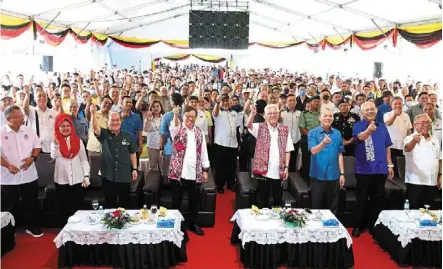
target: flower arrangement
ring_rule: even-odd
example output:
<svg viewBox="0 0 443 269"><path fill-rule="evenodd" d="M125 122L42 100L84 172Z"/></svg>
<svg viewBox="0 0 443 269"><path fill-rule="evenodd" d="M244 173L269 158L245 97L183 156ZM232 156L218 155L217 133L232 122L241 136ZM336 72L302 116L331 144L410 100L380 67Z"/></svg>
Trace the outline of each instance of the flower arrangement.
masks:
<svg viewBox="0 0 443 269"><path fill-rule="evenodd" d="M126 212L124 208L118 208L118 209L112 212L107 212L102 220L105 225L108 229L113 229L111 228L118 229L122 229L125 225L127 223L131 221L131 219L130 215Z"/></svg>
<svg viewBox="0 0 443 269"><path fill-rule="evenodd" d="M287 211L283 210L280 214L281 219L284 221L286 226L291 227L298 227L300 228L305 226L306 225L307 217L305 213L301 211L298 211L294 209L291 209Z"/></svg>

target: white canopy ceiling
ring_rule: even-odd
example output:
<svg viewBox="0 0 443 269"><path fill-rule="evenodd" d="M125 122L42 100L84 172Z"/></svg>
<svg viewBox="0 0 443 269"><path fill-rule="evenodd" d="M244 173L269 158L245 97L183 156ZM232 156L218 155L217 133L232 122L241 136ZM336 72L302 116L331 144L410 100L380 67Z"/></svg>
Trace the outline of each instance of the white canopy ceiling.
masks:
<svg viewBox="0 0 443 269"><path fill-rule="evenodd" d="M441 22L441 0L236 0L135 0L62 0L3 0L0 5L1 10L32 17L49 22L53 20L53 25L64 26L113 35L118 35L143 38L184 40L188 40L188 14L192 4L192 9L231 10L250 10L250 42L259 41L299 41L333 35L343 35L358 31L371 30L405 24L414 24L432 22Z"/></svg>

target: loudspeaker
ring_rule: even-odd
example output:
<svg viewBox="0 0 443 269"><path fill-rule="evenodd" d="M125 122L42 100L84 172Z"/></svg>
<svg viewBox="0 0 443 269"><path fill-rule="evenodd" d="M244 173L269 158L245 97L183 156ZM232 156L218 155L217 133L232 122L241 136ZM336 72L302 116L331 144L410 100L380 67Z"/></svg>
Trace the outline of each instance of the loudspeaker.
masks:
<svg viewBox="0 0 443 269"><path fill-rule="evenodd" d="M53 56L43 56L42 58L41 71L48 72L52 72L53 70Z"/></svg>
<svg viewBox="0 0 443 269"><path fill-rule="evenodd" d="M374 62L373 73L373 77L378 78L382 78L383 76L383 63L381 62Z"/></svg>

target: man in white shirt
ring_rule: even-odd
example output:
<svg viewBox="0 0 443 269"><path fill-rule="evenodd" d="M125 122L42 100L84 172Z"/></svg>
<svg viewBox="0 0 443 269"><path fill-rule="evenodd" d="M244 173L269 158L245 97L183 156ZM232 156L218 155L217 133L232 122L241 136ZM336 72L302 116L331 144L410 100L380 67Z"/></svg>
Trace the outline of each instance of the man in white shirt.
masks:
<svg viewBox="0 0 443 269"><path fill-rule="evenodd" d="M183 191L187 191L189 204L188 205L189 215L187 220L190 230L200 236L204 235L203 230L197 225L197 220L200 196L201 184L208 181L208 173L210 166L206 145L205 135L201 129L195 125L197 114L197 110L190 106L186 106L183 112L183 124L181 124L179 118L180 108L176 106L173 110L173 119L169 128L171 135L173 147L173 151L169 168L168 175L173 193L172 200L172 208L180 210L183 195Z"/></svg>
<svg viewBox="0 0 443 269"><path fill-rule="evenodd" d="M395 167L397 164L397 157L403 157L403 144L404 140L407 136L411 134L412 125L410 121L409 116L403 110L403 103L401 97L397 96L394 96L391 101L392 111L388 112L383 115L385 125L391 138L393 144L390 148L391 156L392 161ZM398 168L393 170L397 173ZM395 175L399 176L398 174Z"/></svg>
<svg viewBox="0 0 443 269"><path fill-rule="evenodd" d="M28 117L28 126L32 127L37 134L41 141L42 149L43 153L51 153L51 148L50 146L54 136L54 129L55 119L58 113L55 111L47 107L47 94L42 90L38 90L35 94L36 107L29 106L29 91L25 91L27 95L25 99L24 109L25 113Z"/></svg>
<svg viewBox="0 0 443 269"><path fill-rule="evenodd" d="M328 90L322 90L320 94L320 99L322 100L321 105L322 110L324 108L331 109L329 110L334 111L336 106L330 100L330 94Z"/></svg>
<svg viewBox="0 0 443 269"><path fill-rule="evenodd" d="M356 105L349 111L356 114L362 119L363 117L361 110L361 106L366 100L366 96L362 93L355 95L356 101Z"/></svg>
<svg viewBox="0 0 443 269"><path fill-rule="evenodd" d="M442 171L441 148L436 138L430 134L432 124L431 120L427 114L421 114L414 117L414 126L415 132L404 139L404 151L406 164L405 171L405 181L407 188L407 193L411 209L418 209L426 205L433 206L437 192L437 188L441 190L442 184Z"/></svg>
<svg viewBox="0 0 443 269"><path fill-rule="evenodd" d="M252 107L251 112L246 125L249 131L261 143L257 143L255 150L253 167L252 172L259 180L258 190L258 204L259 208L268 208L270 190L272 189L274 204L273 206L282 206L282 180L287 180L289 173L289 165L291 156L290 152L294 150L293 142L291 138L291 130L285 125L278 124L279 116L279 109L277 105L273 104L265 106L265 123L253 123L256 112L255 107Z"/></svg>
<svg viewBox="0 0 443 269"><path fill-rule="evenodd" d="M294 149L291 153L289 168L289 172L295 172L297 167L296 168L296 163L298 154L301 135L300 134L300 130L298 126L301 113L302 112L296 109L297 100L296 102L296 96L290 93L287 98L287 109L282 111L280 116L282 124L288 126L291 134L292 142Z"/></svg>
<svg viewBox="0 0 443 269"><path fill-rule="evenodd" d="M27 226L26 233L36 237L41 237L43 234L37 226L38 206L38 185L37 181L38 175L34 162L39 155L41 148L40 140L32 128L23 125L24 116L19 106L12 105L5 109L7 124L1 128L1 142L0 146L1 156L1 176L0 180L1 190L1 211L7 211L15 214L15 207L21 196L24 207L23 217Z"/></svg>
<svg viewBox="0 0 443 269"><path fill-rule="evenodd" d="M214 139L216 155L216 163L215 163L217 191L219 193L224 193L224 186L226 182L228 189L234 192L236 191L235 182L235 175L237 160L238 145L240 134L239 135L240 119L237 112L230 110L230 101L228 95L222 95L217 98L217 102L213 111L215 130Z"/></svg>

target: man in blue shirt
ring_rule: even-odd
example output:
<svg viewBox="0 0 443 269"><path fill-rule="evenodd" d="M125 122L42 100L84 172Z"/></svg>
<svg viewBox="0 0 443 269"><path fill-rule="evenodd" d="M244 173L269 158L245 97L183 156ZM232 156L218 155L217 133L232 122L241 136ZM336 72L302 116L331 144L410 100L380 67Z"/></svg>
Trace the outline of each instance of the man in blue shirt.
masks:
<svg viewBox="0 0 443 269"><path fill-rule="evenodd" d="M383 115L388 112L392 111L391 104L391 100L393 97L392 91L386 90L383 93L383 101L384 103L378 107L378 110L376 116L376 120L374 120L378 123L384 123L384 120Z"/></svg>
<svg viewBox="0 0 443 269"><path fill-rule="evenodd" d="M123 106L122 107L121 117L123 121L122 122L121 129L131 134L132 139L134 144L137 145L138 150L137 157L138 157L142 154L143 146L143 136L142 138L143 125L142 121L139 115L132 112L132 108L133 104L131 96L122 96L122 102Z"/></svg>
<svg viewBox="0 0 443 269"><path fill-rule="evenodd" d="M334 214L336 210L339 190L339 186L342 187L345 181L343 156L344 148L340 131L331 127L334 118L332 110L325 108L321 111L320 120L321 125L309 131L308 136L308 147L311 154L310 170L311 198L313 209L330 209Z"/></svg>
<svg viewBox="0 0 443 269"><path fill-rule="evenodd" d="M169 168L170 158L172 154L172 142L169 128L174 116L174 114L171 110L163 115L160 125L159 133L161 137L160 147L163 157L163 181L164 183L168 182L167 173ZM170 98L171 106L172 108L177 107L181 107L184 101L182 95L178 93L173 93ZM182 113L179 113L179 118L182 122Z"/></svg>
<svg viewBox="0 0 443 269"><path fill-rule="evenodd" d="M356 223L352 233L353 237L359 237L363 226L362 220L364 208L370 209L369 222L369 227L373 227L376 220L383 207L385 196L385 185L387 176L391 179L394 174L390 151L390 147L392 144L387 128L383 123L377 123L374 121L377 110L374 104L370 102L366 102L362 104L361 109L363 116L363 120L354 124L353 131L354 141L356 141L355 156L355 174L357 182L357 187L356 208L355 219ZM368 196L370 196L370 202L368 202Z"/></svg>

